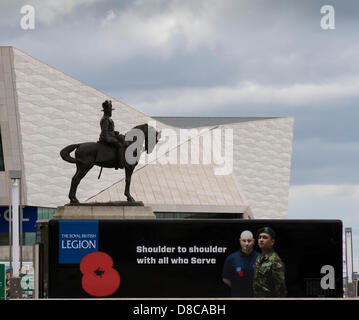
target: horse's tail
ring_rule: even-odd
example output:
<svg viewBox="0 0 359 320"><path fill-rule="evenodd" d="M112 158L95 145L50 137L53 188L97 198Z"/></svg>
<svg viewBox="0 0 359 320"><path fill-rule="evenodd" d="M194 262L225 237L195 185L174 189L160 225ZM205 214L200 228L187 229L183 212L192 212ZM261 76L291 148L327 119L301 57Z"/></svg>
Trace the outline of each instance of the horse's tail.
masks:
<svg viewBox="0 0 359 320"><path fill-rule="evenodd" d="M79 163L82 162L78 159L74 158L70 156L70 153L79 147L80 144L73 144L64 148L60 151L60 155L63 160L68 162L71 163Z"/></svg>

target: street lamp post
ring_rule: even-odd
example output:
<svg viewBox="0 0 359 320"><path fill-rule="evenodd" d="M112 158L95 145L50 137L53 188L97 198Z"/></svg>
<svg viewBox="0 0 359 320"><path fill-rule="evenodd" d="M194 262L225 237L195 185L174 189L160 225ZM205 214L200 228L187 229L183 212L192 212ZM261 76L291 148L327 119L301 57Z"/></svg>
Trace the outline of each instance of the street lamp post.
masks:
<svg viewBox="0 0 359 320"><path fill-rule="evenodd" d="M9 213L10 221L9 220L10 239L9 239L11 247L10 254L10 263L12 271L12 276L10 280L10 297L17 298L21 297L20 273L21 263L21 245L20 241L21 237L20 233L22 228L19 226L22 222L19 212L19 208L21 204L20 198L21 180L21 171L8 171L9 176L11 191L11 200Z"/></svg>
<svg viewBox="0 0 359 320"><path fill-rule="evenodd" d="M352 228L345 228L345 237L346 257L346 267L347 279L348 297L354 297L355 295L354 285L353 276L353 258L352 237Z"/></svg>

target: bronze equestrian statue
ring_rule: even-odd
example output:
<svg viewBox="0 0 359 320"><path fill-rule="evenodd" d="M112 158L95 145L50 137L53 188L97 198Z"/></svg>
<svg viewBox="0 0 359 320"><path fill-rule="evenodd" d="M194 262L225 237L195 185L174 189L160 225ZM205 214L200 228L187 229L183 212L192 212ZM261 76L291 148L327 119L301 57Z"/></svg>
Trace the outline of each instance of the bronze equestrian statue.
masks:
<svg viewBox="0 0 359 320"><path fill-rule="evenodd" d="M101 167L118 169L118 168L125 169L126 184L124 193L130 203L135 201L130 192L131 176L136 166L143 151L151 153L161 136L161 132L156 131L153 127L146 124L136 126L124 135L120 134L114 130L114 124L111 118L112 112L112 102L107 100L102 104L104 113L100 123L101 127L101 132L99 142L86 142L67 146L60 151L61 158L65 161L76 164L76 172L72 179L69 195L71 205L79 202L76 196L77 188L80 182L85 176L95 165ZM73 157L69 154L75 150L75 156Z"/></svg>

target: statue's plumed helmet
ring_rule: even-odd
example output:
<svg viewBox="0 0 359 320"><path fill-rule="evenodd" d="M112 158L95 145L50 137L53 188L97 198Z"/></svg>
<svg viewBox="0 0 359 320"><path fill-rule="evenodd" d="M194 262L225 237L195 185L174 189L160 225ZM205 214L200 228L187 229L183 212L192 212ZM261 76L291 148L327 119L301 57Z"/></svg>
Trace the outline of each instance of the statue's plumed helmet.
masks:
<svg viewBox="0 0 359 320"><path fill-rule="evenodd" d="M103 110L101 111L114 110L112 107L112 102L111 100L107 100L103 102L102 104Z"/></svg>

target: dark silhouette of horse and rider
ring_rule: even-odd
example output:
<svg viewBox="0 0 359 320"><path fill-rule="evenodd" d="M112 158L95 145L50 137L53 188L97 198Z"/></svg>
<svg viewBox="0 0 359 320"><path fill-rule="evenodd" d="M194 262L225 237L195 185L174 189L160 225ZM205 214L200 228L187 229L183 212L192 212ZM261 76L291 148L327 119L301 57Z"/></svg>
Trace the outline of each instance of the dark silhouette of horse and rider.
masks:
<svg viewBox="0 0 359 320"><path fill-rule="evenodd" d="M161 132L156 131L153 127L147 124L138 125L133 128L124 135L115 130L114 122L111 118L113 109L111 100L106 100L102 105L104 114L100 122L101 132L98 142L86 142L67 146L60 151L60 155L63 160L71 163L75 163L77 170L71 181L71 185L69 194L70 204L79 203L76 194L77 188L80 182L91 169L95 166L101 167L100 177L103 167L108 168L125 169L126 184L124 193L128 202L134 202L135 200L130 193L131 176L136 166L143 151L151 153L161 136ZM74 158L69 154L75 150Z"/></svg>

